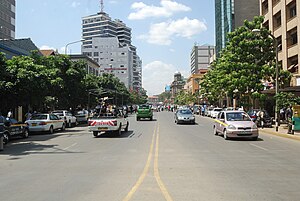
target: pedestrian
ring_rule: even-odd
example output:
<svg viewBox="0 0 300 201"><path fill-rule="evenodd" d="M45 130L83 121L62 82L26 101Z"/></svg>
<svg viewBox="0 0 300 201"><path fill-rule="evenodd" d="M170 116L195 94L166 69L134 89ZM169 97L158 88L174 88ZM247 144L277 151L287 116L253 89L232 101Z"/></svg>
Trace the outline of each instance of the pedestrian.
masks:
<svg viewBox="0 0 300 201"><path fill-rule="evenodd" d="M288 133L291 134L292 132L292 119L293 113L292 106L289 106L286 111L286 118L288 125Z"/></svg>
<svg viewBox="0 0 300 201"><path fill-rule="evenodd" d="M258 115L259 119L259 122L262 129L264 128L264 122L265 114L263 110L261 110Z"/></svg>
<svg viewBox="0 0 300 201"><path fill-rule="evenodd" d="M31 112L29 111L25 114L26 120L29 120L32 116Z"/></svg>
<svg viewBox="0 0 300 201"><path fill-rule="evenodd" d="M12 111L11 109L8 111L7 118L8 119L12 118Z"/></svg>

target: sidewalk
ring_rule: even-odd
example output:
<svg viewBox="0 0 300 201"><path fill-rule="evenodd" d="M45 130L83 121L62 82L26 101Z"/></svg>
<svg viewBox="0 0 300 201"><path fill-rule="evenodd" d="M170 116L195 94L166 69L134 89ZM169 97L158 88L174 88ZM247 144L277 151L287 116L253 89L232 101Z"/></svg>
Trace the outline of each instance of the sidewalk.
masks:
<svg viewBox="0 0 300 201"><path fill-rule="evenodd" d="M259 128L260 135L261 134L267 134L274 135L282 137L296 140L300 141L300 131L294 131L294 132L293 136L292 134L288 134L288 131L287 124L281 124L278 128L278 132L276 132L276 128L274 124L272 128Z"/></svg>

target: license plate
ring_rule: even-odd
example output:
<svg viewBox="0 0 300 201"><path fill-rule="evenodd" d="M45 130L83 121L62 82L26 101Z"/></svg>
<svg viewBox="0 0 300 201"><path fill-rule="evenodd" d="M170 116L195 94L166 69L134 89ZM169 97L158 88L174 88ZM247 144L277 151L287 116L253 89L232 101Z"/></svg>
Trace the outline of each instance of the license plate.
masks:
<svg viewBox="0 0 300 201"><path fill-rule="evenodd" d="M109 128L105 127L99 127L98 130L107 130Z"/></svg>
<svg viewBox="0 0 300 201"><path fill-rule="evenodd" d="M37 124L36 123L32 123L32 126L37 126Z"/></svg>
<svg viewBox="0 0 300 201"><path fill-rule="evenodd" d="M244 134L250 134L250 132L248 131L242 131L239 133Z"/></svg>

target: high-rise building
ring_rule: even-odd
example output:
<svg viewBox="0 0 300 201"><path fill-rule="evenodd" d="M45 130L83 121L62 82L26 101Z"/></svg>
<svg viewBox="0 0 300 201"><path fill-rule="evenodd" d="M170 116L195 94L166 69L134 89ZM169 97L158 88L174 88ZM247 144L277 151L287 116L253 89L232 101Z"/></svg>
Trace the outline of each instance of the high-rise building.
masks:
<svg viewBox="0 0 300 201"><path fill-rule="evenodd" d="M285 70L289 71L293 74L291 85L294 86L300 86L300 71L299 67L300 53L300 47L299 43L300 39L300 4L299 0L260 0L260 14L265 17L264 19L263 26L270 30L272 35L275 37L279 45L278 47L279 49L278 55L279 65Z"/></svg>
<svg viewBox="0 0 300 201"><path fill-rule="evenodd" d="M14 39L15 37L15 0L1 0L0 3L0 39Z"/></svg>
<svg viewBox="0 0 300 201"><path fill-rule="evenodd" d="M131 28L127 27L125 23L120 20L112 20L107 13L102 11L96 14L88 16L82 18L82 37L84 40L82 47L82 53L94 59L101 67L101 72L111 73L118 77L122 81L123 81L128 88L136 90L141 88L141 76L137 73L142 70L140 65L141 63L136 51L136 47L131 44ZM122 59L118 58L118 55L123 53Z"/></svg>
<svg viewBox="0 0 300 201"><path fill-rule="evenodd" d="M199 45L194 45L191 52L190 58L191 74L198 74L200 70L207 70L210 64L211 57L215 54L215 47L213 46L207 45L197 46Z"/></svg>
<svg viewBox="0 0 300 201"><path fill-rule="evenodd" d="M253 20L253 17L259 15L259 0L215 0L215 13L216 45L216 52L217 58L222 50L226 45L227 39L227 34L232 31L236 28L243 25L245 20Z"/></svg>

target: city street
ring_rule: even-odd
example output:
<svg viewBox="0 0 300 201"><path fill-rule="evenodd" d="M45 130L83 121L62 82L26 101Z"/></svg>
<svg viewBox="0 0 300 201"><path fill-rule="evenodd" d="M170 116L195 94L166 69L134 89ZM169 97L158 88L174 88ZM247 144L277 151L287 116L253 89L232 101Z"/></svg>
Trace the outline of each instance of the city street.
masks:
<svg viewBox="0 0 300 201"><path fill-rule="evenodd" d="M300 200L300 141L270 135L260 134L258 141L244 140L224 140L222 136L214 136L212 128L213 122L212 118L196 116L196 125L176 125L174 121L173 112L155 112L153 121L136 121L135 115L129 115L129 132L123 132L121 136L102 135L96 138L87 130L87 126L79 126L52 134L31 135L28 139L20 139L12 140L0 154L0 199L7 201L94 201L98 200L109 201L131 200L136 201L158 201L169 200L187 201L248 200L268 200L272 201L293 200Z"/></svg>

